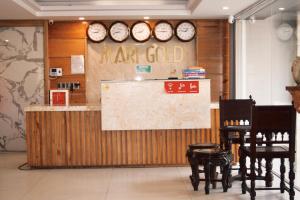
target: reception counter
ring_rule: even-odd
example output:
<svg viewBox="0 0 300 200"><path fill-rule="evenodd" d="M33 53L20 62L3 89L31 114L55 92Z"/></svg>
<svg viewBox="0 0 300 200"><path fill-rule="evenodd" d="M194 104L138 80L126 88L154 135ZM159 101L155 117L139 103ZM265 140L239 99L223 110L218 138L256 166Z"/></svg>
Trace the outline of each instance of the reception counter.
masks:
<svg viewBox="0 0 300 200"><path fill-rule="evenodd" d="M96 166L158 166L183 165L187 164L185 153L188 144L195 143L219 143L219 112L217 104L212 104L211 109L211 129L205 129L143 130L113 131L103 131L101 127L101 105L95 105L55 106L30 106L25 109L26 113L26 128L28 164L32 167L73 167Z"/></svg>

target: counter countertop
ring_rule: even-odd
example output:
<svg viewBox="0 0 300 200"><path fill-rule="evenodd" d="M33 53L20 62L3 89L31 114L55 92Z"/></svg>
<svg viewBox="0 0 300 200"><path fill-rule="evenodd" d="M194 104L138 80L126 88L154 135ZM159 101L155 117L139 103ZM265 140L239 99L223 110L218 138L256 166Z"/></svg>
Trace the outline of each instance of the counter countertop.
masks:
<svg viewBox="0 0 300 200"><path fill-rule="evenodd" d="M25 113L26 112L37 111L100 111L101 109L101 105L99 104L74 104L76 105L63 106L59 106L41 105L31 105L24 108Z"/></svg>
<svg viewBox="0 0 300 200"><path fill-rule="evenodd" d="M105 84L106 83L116 83L133 82L142 82L140 83L147 82L154 82L161 81L159 82L170 81L201 81L199 82L203 81L207 81L212 80L207 78L202 78L198 79L194 78L196 79L151 79L135 80L101 80L101 83Z"/></svg>
<svg viewBox="0 0 300 200"><path fill-rule="evenodd" d="M24 109L25 112L44 111L101 111L101 105L99 104L74 104L76 105L63 106L59 106L41 105L34 105L26 106ZM210 106L211 109L218 109L219 107L218 103L211 103Z"/></svg>

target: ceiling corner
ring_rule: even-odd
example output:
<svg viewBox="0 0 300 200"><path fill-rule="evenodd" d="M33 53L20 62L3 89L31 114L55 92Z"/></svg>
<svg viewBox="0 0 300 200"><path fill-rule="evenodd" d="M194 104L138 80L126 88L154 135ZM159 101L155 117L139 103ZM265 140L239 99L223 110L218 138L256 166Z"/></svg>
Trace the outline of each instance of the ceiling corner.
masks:
<svg viewBox="0 0 300 200"><path fill-rule="evenodd" d="M187 8L191 11L192 14L196 9L196 8L200 6L202 0L188 0L187 4Z"/></svg>
<svg viewBox="0 0 300 200"><path fill-rule="evenodd" d="M13 2L29 12L35 16L37 16L37 13L39 9L39 6L35 1L31 0L12 0Z"/></svg>

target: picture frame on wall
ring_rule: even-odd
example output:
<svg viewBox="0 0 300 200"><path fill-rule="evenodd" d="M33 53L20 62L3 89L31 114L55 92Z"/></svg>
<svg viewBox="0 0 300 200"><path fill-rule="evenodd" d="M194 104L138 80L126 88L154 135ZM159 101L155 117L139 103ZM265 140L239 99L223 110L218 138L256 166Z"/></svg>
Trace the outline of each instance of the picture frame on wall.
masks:
<svg viewBox="0 0 300 200"><path fill-rule="evenodd" d="M83 74L85 73L84 60L84 55L71 55L71 74Z"/></svg>

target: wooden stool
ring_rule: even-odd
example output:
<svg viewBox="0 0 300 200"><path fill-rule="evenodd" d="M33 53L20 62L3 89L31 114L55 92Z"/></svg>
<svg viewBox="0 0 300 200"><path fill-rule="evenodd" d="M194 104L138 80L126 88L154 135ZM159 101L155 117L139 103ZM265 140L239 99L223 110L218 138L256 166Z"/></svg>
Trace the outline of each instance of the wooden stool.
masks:
<svg viewBox="0 0 300 200"><path fill-rule="evenodd" d="M217 144L190 144L188 149L186 153L190 166L191 166L192 174L195 173L204 173L204 170L200 169L199 170L199 165L203 165L203 162L202 164L200 160L200 163L194 161L194 159L192 159L193 155L193 150L200 149L215 149L219 148L219 145ZM217 178L216 168L215 166L210 170L211 174L211 180L213 180ZM191 174L190 179L194 189L194 191L198 191L198 187L199 183L197 184L193 184L194 180L192 175ZM216 182L214 181L211 182L214 190L216 187ZM205 181L205 179L199 179L199 181Z"/></svg>
<svg viewBox="0 0 300 200"><path fill-rule="evenodd" d="M215 182L222 182L223 192L227 192L228 189L230 184L230 180L229 178L231 158L230 153L221 149L217 148L218 149L197 149L193 150L192 157L192 161L197 167L201 162L204 166L205 180L205 193L209 195L209 185L212 181ZM222 174L222 179L211 179L211 169L215 169L216 166L220 166L221 169L223 173ZM191 178L192 182L194 188L198 188L199 183L200 181L199 177L199 173L193 173Z"/></svg>

